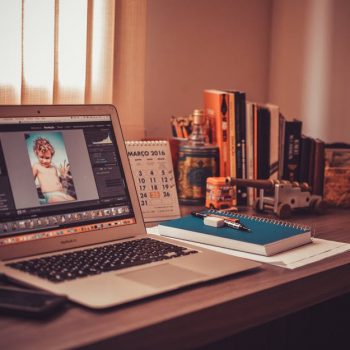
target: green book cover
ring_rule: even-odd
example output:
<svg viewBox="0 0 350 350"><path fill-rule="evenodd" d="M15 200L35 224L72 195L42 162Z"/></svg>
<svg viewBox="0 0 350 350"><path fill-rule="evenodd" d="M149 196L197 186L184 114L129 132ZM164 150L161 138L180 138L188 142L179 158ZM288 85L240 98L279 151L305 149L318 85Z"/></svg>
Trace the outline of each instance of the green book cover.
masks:
<svg viewBox="0 0 350 350"><path fill-rule="evenodd" d="M229 218L238 218L239 222L250 229L250 232L241 231L227 227L218 228L206 225L202 219L190 215L174 220L164 222L159 225L159 233L163 235L186 240L240 250L263 255L272 255L282 251L290 249L303 244L311 242L311 228L287 222L239 214L226 214L220 213L215 213L221 216L225 215ZM209 212L214 216L215 211Z"/></svg>

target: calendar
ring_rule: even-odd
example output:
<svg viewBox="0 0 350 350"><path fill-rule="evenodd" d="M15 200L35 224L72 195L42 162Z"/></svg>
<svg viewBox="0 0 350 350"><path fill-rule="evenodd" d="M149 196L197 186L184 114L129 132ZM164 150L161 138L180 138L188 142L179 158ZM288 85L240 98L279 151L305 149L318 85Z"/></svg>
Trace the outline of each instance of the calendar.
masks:
<svg viewBox="0 0 350 350"><path fill-rule="evenodd" d="M126 141L125 143L134 179L141 208L145 222L168 220L180 217L180 211L174 174L170 149L169 141Z"/></svg>

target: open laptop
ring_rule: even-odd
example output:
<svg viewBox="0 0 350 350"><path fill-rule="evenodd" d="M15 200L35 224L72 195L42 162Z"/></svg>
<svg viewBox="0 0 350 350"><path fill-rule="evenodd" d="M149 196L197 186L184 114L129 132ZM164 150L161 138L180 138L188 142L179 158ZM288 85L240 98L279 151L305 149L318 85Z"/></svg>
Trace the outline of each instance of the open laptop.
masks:
<svg viewBox="0 0 350 350"><path fill-rule="evenodd" d="M0 271L10 277L25 284L66 296L73 301L91 308L104 308L158 294L184 286L259 267L258 263L198 248L169 239L146 234L145 228L116 110L113 105L81 105L61 106L0 106Z"/></svg>

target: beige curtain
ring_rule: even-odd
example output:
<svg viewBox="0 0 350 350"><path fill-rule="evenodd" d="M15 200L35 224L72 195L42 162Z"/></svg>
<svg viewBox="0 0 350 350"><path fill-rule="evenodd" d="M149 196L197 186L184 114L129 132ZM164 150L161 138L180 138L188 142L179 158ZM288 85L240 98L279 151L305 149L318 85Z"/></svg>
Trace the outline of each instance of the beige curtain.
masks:
<svg viewBox="0 0 350 350"><path fill-rule="evenodd" d="M112 102L115 1L109 0L0 0L0 104L102 103Z"/></svg>
<svg viewBox="0 0 350 350"><path fill-rule="evenodd" d="M114 73L114 81L113 102L117 107L126 139L131 140L141 139L144 135L144 121L145 69L146 31L146 0L116 0L115 42Z"/></svg>
<svg viewBox="0 0 350 350"><path fill-rule="evenodd" d="M144 134L144 77L146 9L146 0L0 0L0 104L60 104L95 103L113 103L117 106L126 138L141 138Z"/></svg>

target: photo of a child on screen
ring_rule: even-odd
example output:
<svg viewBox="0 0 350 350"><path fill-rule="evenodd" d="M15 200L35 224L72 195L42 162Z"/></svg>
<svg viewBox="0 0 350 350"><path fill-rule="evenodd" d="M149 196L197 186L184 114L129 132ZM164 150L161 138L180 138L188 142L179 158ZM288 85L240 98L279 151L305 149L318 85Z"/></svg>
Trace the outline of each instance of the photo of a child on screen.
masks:
<svg viewBox="0 0 350 350"><path fill-rule="evenodd" d="M54 132L50 133L45 133L45 135L26 135L28 149L30 157L34 179L39 187L37 187L40 204L50 204L75 200L77 199L74 187L73 179L70 171L70 167L65 148L62 135L60 132ZM31 151L29 148L31 144Z"/></svg>

